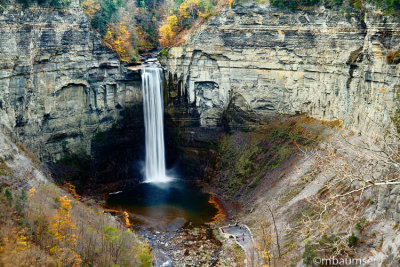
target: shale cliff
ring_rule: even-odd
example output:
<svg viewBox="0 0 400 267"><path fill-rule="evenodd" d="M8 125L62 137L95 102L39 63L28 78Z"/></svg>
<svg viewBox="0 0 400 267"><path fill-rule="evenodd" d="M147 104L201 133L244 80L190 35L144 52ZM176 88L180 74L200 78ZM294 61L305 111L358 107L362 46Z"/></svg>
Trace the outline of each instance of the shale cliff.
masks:
<svg viewBox="0 0 400 267"><path fill-rule="evenodd" d="M69 7L64 9L54 9L34 7L26 8L11 5L0 14L0 105L1 123L17 135L17 139L38 155L43 161L54 161L59 159L66 153L90 153L90 139L95 133L110 128L120 116L120 111L133 106L141 102L140 85L140 76L138 72L129 70L122 65L115 54L102 45L100 36L91 29L89 20L79 7L78 2L74 1Z"/></svg>
<svg viewBox="0 0 400 267"><path fill-rule="evenodd" d="M382 132L381 126L392 127L392 118L397 110L396 92L400 86L399 82L400 68L395 64L388 64L386 56L390 51L398 51L400 38L398 25L389 18L384 18L378 10L368 7L362 19L348 18L343 14L323 7L313 11L279 11L274 8L253 3L240 3L231 10L226 9L220 12L205 25L201 26L195 33L189 36L184 44L170 49L168 58L165 63L168 70L179 85L181 95L187 94L189 102L199 111L201 126L212 127L220 124L222 115L231 102L243 110L265 115L272 114L305 114L319 119L330 120L341 120L348 128L362 132Z"/></svg>
<svg viewBox="0 0 400 267"><path fill-rule="evenodd" d="M360 18L355 18L324 7L312 8L306 11L281 11L269 6L246 2L219 12L205 24L188 36L186 42L169 50L169 54L163 62L168 72L168 100L184 103L187 118L197 118L200 124L187 129L186 155L205 155L204 179L222 195L239 201L244 208L238 217L250 227L258 244L277 240L275 245L266 245L261 255L267 264L271 262L271 254L275 266L307 266L325 264L314 260L333 257L340 258L356 258L374 261L370 266L398 266L400 251L393 249L398 247L399 197L398 141L386 144L387 151L381 150L379 138L391 136L393 128L399 129L399 75L399 23L368 4ZM203 138L222 126L229 134L220 134L215 146L207 151L200 150L210 139ZM177 118L175 114L174 121L182 124L193 121ZM266 234L263 224L268 226L273 234ZM247 257L248 262L258 260Z"/></svg>

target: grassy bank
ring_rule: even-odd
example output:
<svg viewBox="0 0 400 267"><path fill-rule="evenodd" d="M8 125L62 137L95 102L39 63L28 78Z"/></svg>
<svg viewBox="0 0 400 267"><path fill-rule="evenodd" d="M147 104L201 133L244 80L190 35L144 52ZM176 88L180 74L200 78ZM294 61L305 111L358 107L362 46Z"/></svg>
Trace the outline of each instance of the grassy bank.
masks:
<svg viewBox="0 0 400 267"><path fill-rule="evenodd" d="M325 129L340 126L339 121L326 122L302 116L293 116L291 117L282 117L276 120L272 123L261 124L250 131L237 131L230 134L224 134L220 136L214 155L214 165L209 168L207 175L208 180L215 184L230 196L234 196L241 192L247 191L254 188L271 174L276 169L283 165L285 161L291 157L301 148L312 147L325 138Z"/></svg>
<svg viewBox="0 0 400 267"><path fill-rule="evenodd" d="M0 207L2 211L0 215L0 266L151 266L152 258L149 246L115 218L93 205L89 206L79 201L79 197L70 185L68 193L53 184L33 186L27 193L23 190L13 190L2 187L0 195Z"/></svg>

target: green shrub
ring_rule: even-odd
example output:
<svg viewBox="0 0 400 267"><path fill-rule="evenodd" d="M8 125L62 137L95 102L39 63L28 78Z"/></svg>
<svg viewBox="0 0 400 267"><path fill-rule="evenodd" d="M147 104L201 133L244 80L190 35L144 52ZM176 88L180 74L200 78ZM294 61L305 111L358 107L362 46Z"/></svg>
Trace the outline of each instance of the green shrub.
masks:
<svg viewBox="0 0 400 267"><path fill-rule="evenodd" d="M27 196L26 191L22 189L21 193L19 197L20 200L25 201L27 200Z"/></svg>
<svg viewBox="0 0 400 267"><path fill-rule="evenodd" d="M343 1L341 0L329 0L327 3L328 5L333 6L338 6L342 5Z"/></svg>
<svg viewBox="0 0 400 267"><path fill-rule="evenodd" d="M400 109L396 109L394 116L391 117L391 119L396 128L398 133L400 133Z"/></svg>
<svg viewBox="0 0 400 267"><path fill-rule="evenodd" d="M285 9L294 10L302 6L314 6L321 3L321 0L270 0L270 2L271 6L276 7L280 9Z"/></svg>
<svg viewBox="0 0 400 267"><path fill-rule="evenodd" d="M161 55L167 56L169 53L169 49L165 48L163 48L160 52Z"/></svg>
<svg viewBox="0 0 400 267"><path fill-rule="evenodd" d="M29 6L34 3L36 2L39 6L48 6L56 8L59 8L66 7L71 4L71 0L17 0L17 1L25 6Z"/></svg>
<svg viewBox="0 0 400 267"><path fill-rule="evenodd" d="M365 226L367 222L367 221L364 217L360 219L355 226L355 229L359 231L363 230L363 229Z"/></svg>
<svg viewBox="0 0 400 267"><path fill-rule="evenodd" d="M14 199L13 198L12 192L7 188L6 187L5 193L4 193L6 197L10 200Z"/></svg>
<svg viewBox="0 0 400 267"><path fill-rule="evenodd" d="M302 253L303 263L307 265L307 266L313 264L313 261L316 256L317 258L317 252L316 254L315 249L314 245L313 245L308 242L305 246L305 249L303 255Z"/></svg>
<svg viewBox="0 0 400 267"><path fill-rule="evenodd" d="M130 61L134 63L138 61L138 57L136 55L132 55L130 59Z"/></svg>
<svg viewBox="0 0 400 267"><path fill-rule="evenodd" d="M384 12L385 15L390 15L394 14L399 15L400 9L400 0L375 0L375 3L377 7L381 8Z"/></svg>
<svg viewBox="0 0 400 267"><path fill-rule="evenodd" d="M359 238L352 233L352 234L348 239L348 246L351 247L355 247L357 244L359 240Z"/></svg>
<svg viewBox="0 0 400 267"><path fill-rule="evenodd" d="M297 9L299 5L297 1L291 0L270 0L270 2L271 6L275 7L279 9L286 9L293 10Z"/></svg>
<svg viewBox="0 0 400 267"><path fill-rule="evenodd" d="M5 162L4 159L0 158L0 175L8 175L10 173L10 169L9 168Z"/></svg>
<svg viewBox="0 0 400 267"><path fill-rule="evenodd" d="M333 234L329 236L326 234L325 234L320 238L322 239L318 240L319 247L323 247L325 251L329 251L333 253L334 252L338 249L337 248L335 245L335 243L340 239L335 235Z"/></svg>
<svg viewBox="0 0 400 267"><path fill-rule="evenodd" d="M121 0L100 0L98 3L101 7L99 12L96 12L93 16L91 23L93 27L97 29L98 29L104 36L107 31L107 25L117 20L117 12L119 8L124 4Z"/></svg>

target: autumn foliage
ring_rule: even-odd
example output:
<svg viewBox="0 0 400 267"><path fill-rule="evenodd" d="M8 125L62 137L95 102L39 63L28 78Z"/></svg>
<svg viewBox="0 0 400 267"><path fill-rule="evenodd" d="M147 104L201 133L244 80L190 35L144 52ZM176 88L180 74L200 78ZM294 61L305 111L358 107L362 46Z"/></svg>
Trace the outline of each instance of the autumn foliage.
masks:
<svg viewBox="0 0 400 267"><path fill-rule="evenodd" d="M8 189L0 190L0 266L151 266L152 258L149 246L127 228L130 224L127 214L122 214L125 221L118 223L109 216L103 214L103 210L93 207L89 208L74 197L53 185L43 185L30 189L27 194L23 191L19 193Z"/></svg>
<svg viewBox="0 0 400 267"><path fill-rule="evenodd" d="M108 47L117 53L120 59L127 62L137 61L137 42L136 23L134 14L137 10L135 0L86 0L81 4L85 12L91 19L92 26L98 30L102 34L104 43Z"/></svg>
<svg viewBox="0 0 400 267"><path fill-rule="evenodd" d="M167 18L167 23L160 28L160 43L163 47L167 47L171 46L174 42L174 39L177 33L177 24L178 20L176 15L172 15Z"/></svg>
<svg viewBox="0 0 400 267"><path fill-rule="evenodd" d="M164 24L159 28L160 34L160 42L161 46L165 47L169 47L177 43L178 40L181 33L188 29L198 20L204 20L209 18L215 12L216 2L212 0L185 0L179 3L174 2L168 9L168 15L165 20Z"/></svg>
<svg viewBox="0 0 400 267"><path fill-rule="evenodd" d="M134 49L130 41L131 36L127 29L126 25L120 23L116 29L113 28L109 26L107 27L107 31L104 37L104 41L105 45L117 53L121 60L125 61L129 61L130 60L130 56L134 53Z"/></svg>

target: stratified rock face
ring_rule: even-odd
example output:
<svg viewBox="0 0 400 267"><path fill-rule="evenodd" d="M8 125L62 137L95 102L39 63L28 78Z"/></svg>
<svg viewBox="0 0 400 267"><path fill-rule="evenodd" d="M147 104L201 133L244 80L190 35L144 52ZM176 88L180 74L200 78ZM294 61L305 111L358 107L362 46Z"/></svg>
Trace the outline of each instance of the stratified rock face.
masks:
<svg viewBox="0 0 400 267"><path fill-rule="evenodd" d="M119 118L120 110L141 103L140 80L139 73L125 69L120 63L115 54L102 45L100 36L92 30L88 19L75 2L67 9L57 9L8 7L0 16L0 106L1 122L13 130L20 141L46 161L58 160L65 152L78 153L90 153L90 140L97 131L108 129Z"/></svg>
<svg viewBox="0 0 400 267"><path fill-rule="evenodd" d="M212 127L219 123L223 110L227 107L231 99L245 99L239 103L234 103L259 114L281 113L286 114L305 113L316 118L330 120L340 119L347 127L364 132L369 131L381 131L377 125L392 126L391 117L396 109L395 92L400 86L400 65L389 65L386 61L386 54L391 50L398 51L400 43L399 25L384 18L371 8L366 9L365 23L359 23L354 19L348 20L337 11L321 10L306 13L301 11L294 12L280 11L270 7L257 5L253 3L236 5L235 9L222 11L198 30L181 46L170 49L170 56L166 63L166 68L182 82L187 91L191 103L196 105L200 115L202 126Z"/></svg>

